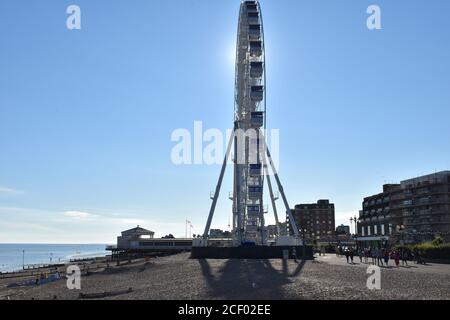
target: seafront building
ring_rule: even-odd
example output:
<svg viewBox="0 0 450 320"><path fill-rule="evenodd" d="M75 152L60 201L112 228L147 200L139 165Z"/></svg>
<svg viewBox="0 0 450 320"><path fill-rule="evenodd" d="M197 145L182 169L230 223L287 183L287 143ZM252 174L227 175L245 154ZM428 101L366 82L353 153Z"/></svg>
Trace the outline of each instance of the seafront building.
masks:
<svg viewBox="0 0 450 320"><path fill-rule="evenodd" d="M139 226L138 227L121 232L121 235L117 237L117 245L106 246L106 250L111 251L113 257L136 255L143 255L155 252L160 252L164 253L186 251L190 251L192 247L192 239L158 238L154 238L154 232L143 228Z"/></svg>
<svg viewBox="0 0 450 320"><path fill-rule="evenodd" d="M328 200L318 200L317 203L307 204L300 204L296 205L294 210L292 210L292 214L300 232L300 234L306 241L317 241L329 238L335 234L335 205Z"/></svg>
<svg viewBox="0 0 450 320"><path fill-rule="evenodd" d="M402 181L398 184L387 184L383 186L383 192L364 199L359 216L357 239L360 244L366 246L383 246L387 244L397 244L414 243L432 240L438 234L448 241L450 237L450 170L436 173Z"/></svg>
<svg viewBox="0 0 450 320"><path fill-rule="evenodd" d="M154 232L138 226L137 227L121 232L121 235L117 237L117 244L107 246L106 250L111 252L112 258L135 257L140 257L149 255L175 253L192 250L193 238L176 238L171 235L160 238L154 238ZM230 247L232 244L232 240L230 232L217 229L211 229L213 238L209 239L211 247Z"/></svg>

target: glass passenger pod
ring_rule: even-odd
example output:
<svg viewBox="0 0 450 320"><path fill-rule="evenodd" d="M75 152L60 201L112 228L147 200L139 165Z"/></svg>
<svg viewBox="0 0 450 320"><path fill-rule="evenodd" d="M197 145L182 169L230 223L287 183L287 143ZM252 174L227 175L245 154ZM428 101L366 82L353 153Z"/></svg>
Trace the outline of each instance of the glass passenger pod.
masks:
<svg viewBox="0 0 450 320"><path fill-rule="evenodd" d="M256 112L251 112L250 121L251 127L254 128L261 128L264 124L264 112L258 111Z"/></svg>
<svg viewBox="0 0 450 320"><path fill-rule="evenodd" d="M250 65L250 76L253 78L261 78L263 74L263 62L251 62Z"/></svg>
<svg viewBox="0 0 450 320"><path fill-rule="evenodd" d="M262 196L263 191L262 187L258 186L249 186L248 189L248 195L249 199L256 200L260 199Z"/></svg>
<svg viewBox="0 0 450 320"><path fill-rule="evenodd" d="M250 40L259 40L261 36L261 27L258 23L257 25L249 25L249 30L248 32Z"/></svg>
<svg viewBox="0 0 450 320"><path fill-rule="evenodd" d="M258 164L250 164L249 167L249 172L250 176L255 177L260 177L262 173L262 164L260 163Z"/></svg>
<svg viewBox="0 0 450 320"><path fill-rule="evenodd" d="M246 8L247 12L258 12L258 7L256 3L257 2L246 2Z"/></svg>
<svg viewBox="0 0 450 320"><path fill-rule="evenodd" d="M260 206L258 205L247 205L247 212L249 215L254 214L259 214L260 212Z"/></svg>
<svg viewBox="0 0 450 320"><path fill-rule="evenodd" d="M247 15L247 20L249 25L258 25L260 24L259 17L259 13L257 12L248 12Z"/></svg>
<svg viewBox="0 0 450 320"><path fill-rule="evenodd" d="M256 101L259 102L263 100L264 96L264 86L252 86L251 89L251 95L250 93L251 99L252 101Z"/></svg>
<svg viewBox="0 0 450 320"><path fill-rule="evenodd" d="M259 57L262 55L262 42L260 41L250 41L250 55L254 56Z"/></svg>
<svg viewBox="0 0 450 320"><path fill-rule="evenodd" d="M260 163L259 158L258 160L258 155L260 155L261 147L261 146L258 139L256 138L251 138L250 140L249 138L248 155L248 162L251 164L255 164Z"/></svg>

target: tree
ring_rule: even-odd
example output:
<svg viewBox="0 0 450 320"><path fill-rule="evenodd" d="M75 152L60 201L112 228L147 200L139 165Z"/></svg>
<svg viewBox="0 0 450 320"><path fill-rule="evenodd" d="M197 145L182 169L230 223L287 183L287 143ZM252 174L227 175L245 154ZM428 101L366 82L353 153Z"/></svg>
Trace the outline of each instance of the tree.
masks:
<svg viewBox="0 0 450 320"><path fill-rule="evenodd" d="M437 236L432 242L433 245L435 246L439 246L443 244L444 242L443 238L441 236Z"/></svg>

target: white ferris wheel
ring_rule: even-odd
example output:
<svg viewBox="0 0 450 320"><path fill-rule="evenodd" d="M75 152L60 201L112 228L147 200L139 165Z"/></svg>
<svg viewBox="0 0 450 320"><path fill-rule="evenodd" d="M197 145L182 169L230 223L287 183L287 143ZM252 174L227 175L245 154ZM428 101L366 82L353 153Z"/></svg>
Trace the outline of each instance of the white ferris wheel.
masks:
<svg viewBox="0 0 450 320"><path fill-rule="evenodd" d="M236 52L234 123L234 130L229 142L226 154L214 196L204 233L202 239L207 239L222 183L228 159L233 153L234 178L233 193L230 198L233 202L233 220L232 231L234 243L237 246L248 244L261 245L267 245L268 236L265 224L264 185L266 180L277 228L277 236L286 238L290 234L297 238L298 231L277 172L266 144L264 136L266 125L266 72L265 49L263 21L260 4L255 0L241 1L238 26ZM274 176L285 207L288 228L281 230L276 205L278 197L274 194L270 178L270 169Z"/></svg>

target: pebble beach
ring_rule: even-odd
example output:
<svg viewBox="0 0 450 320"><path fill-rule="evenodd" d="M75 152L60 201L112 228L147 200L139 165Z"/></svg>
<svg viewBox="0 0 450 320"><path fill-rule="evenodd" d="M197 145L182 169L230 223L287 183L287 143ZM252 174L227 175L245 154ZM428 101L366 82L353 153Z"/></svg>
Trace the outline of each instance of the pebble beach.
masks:
<svg viewBox="0 0 450 320"><path fill-rule="evenodd" d="M173 299L177 300L230 299L244 300L255 299L292 299L296 300L311 299L339 299L372 299L376 300L411 299L450 299L450 265L438 265L430 264L425 266L412 264L407 267L381 268L381 290L369 290L366 285L368 276L366 272L368 265L358 262L352 265L346 264L345 259L330 255L306 261L285 261L280 259L236 260L189 259L189 252L174 255L130 262L121 265L101 263L91 266L89 274L81 276L81 290L68 290L65 278L41 285L9 287L11 283L24 281L27 277L0 279L0 299L13 300L72 300L85 299L160 300Z"/></svg>

